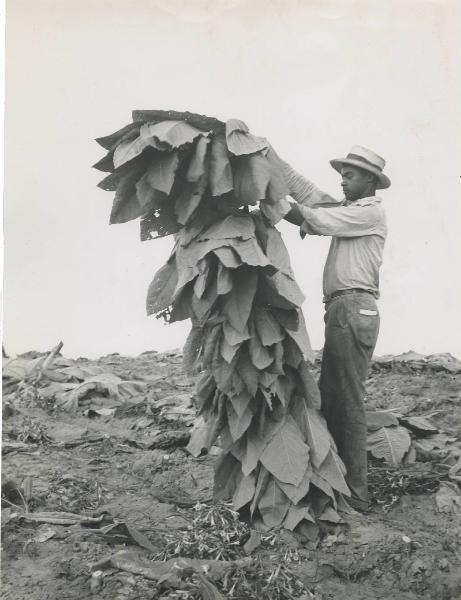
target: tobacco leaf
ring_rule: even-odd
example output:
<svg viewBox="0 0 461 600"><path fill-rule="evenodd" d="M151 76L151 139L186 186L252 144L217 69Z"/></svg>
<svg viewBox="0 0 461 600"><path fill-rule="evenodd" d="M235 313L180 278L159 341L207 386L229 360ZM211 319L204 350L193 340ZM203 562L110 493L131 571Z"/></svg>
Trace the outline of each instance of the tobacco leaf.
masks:
<svg viewBox="0 0 461 600"><path fill-rule="evenodd" d="M301 306L305 299L305 297L296 282L290 276L278 271L270 279L271 284L273 285L278 294L284 298L294 306L298 307Z"/></svg>
<svg viewBox="0 0 461 600"><path fill-rule="evenodd" d="M217 278L217 291L218 295L224 295L230 292L233 284L230 270L224 266L221 262L218 263Z"/></svg>
<svg viewBox="0 0 461 600"><path fill-rule="evenodd" d="M246 440L247 442L245 455L242 461L242 472L246 475L253 471L256 467L261 456L264 450L277 431L282 427L283 421L275 421L269 417L266 418L261 428L259 427L260 423L259 415L256 415L255 418L247 432Z"/></svg>
<svg viewBox="0 0 461 600"><path fill-rule="evenodd" d="M255 477L254 473L249 475L245 476L241 479L238 487L233 496L232 502L234 510L238 510L247 504L251 501L254 495L256 485L255 481Z"/></svg>
<svg viewBox="0 0 461 600"><path fill-rule="evenodd" d="M157 271L148 289L146 304L146 310L148 315L159 313L165 310L172 304L174 291L176 287L178 276L176 266L174 261L167 263Z"/></svg>
<svg viewBox="0 0 461 600"><path fill-rule="evenodd" d="M272 308L272 314L281 326L285 329L295 330L297 331L299 327L301 309L285 309Z"/></svg>
<svg viewBox="0 0 461 600"><path fill-rule="evenodd" d="M216 278L211 278L211 282L206 291L200 299L194 293L192 296L191 308L200 325L204 325L212 310L218 298L216 283Z"/></svg>
<svg viewBox="0 0 461 600"><path fill-rule="evenodd" d="M310 504L306 502L301 502L297 505L291 505L284 520L283 525L286 529L293 531L298 524L304 519L305 519L312 523L315 523L315 520L311 514L310 510L311 510Z"/></svg>
<svg viewBox="0 0 461 600"><path fill-rule="evenodd" d="M114 151L113 160L114 167L117 168L129 161L138 156L150 145L148 140L139 136L132 140L124 141L118 144Z"/></svg>
<svg viewBox="0 0 461 600"><path fill-rule="evenodd" d="M233 377L235 372L237 357L235 357L230 364L223 360L219 361L218 365L213 365L213 375L215 379L218 388L225 393L238 393L233 384Z"/></svg>
<svg viewBox="0 0 461 600"><path fill-rule="evenodd" d="M265 138L258 137L250 134L247 126L244 122L237 119L229 119L226 123L226 141L229 151L233 154L237 156L252 154L268 148L269 144Z"/></svg>
<svg viewBox="0 0 461 600"><path fill-rule="evenodd" d="M202 375L197 384L195 392L195 397L198 401L199 409L203 409L214 395L216 391L216 384L213 376L209 373L205 372Z"/></svg>
<svg viewBox="0 0 461 600"><path fill-rule="evenodd" d="M228 453L219 457L216 463L214 481L213 496L216 501L223 500L227 500L233 496L242 477L242 474L239 462L232 454Z"/></svg>
<svg viewBox="0 0 461 600"><path fill-rule="evenodd" d="M310 465L308 465L302 479L301 483L297 485L290 484L279 481L278 480L278 484L282 490L287 496L294 504L298 504L307 494L310 486L312 473L312 469Z"/></svg>
<svg viewBox="0 0 461 600"><path fill-rule="evenodd" d="M257 286L258 276L256 270L245 267L242 267L233 273L233 287L222 307L223 314L227 316L232 327L238 331L243 331L246 327L252 307L252 305Z"/></svg>
<svg viewBox="0 0 461 600"><path fill-rule="evenodd" d="M396 414L390 411L366 411L366 415L367 429L370 431L374 431L383 427L394 425L399 425L399 420Z"/></svg>
<svg viewBox="0 0 461 600"><path fill-rule="evenodd" d="M213 251L214 253L222 264L224 266L230 269L234 269L241 266L242 262L236 252L232 248L228 247L219 247Z"/></svg>
<svg viewBox="0 0 461 600"><path fill-rule="evenodd" d="M211 145L210 168L210 177L209 175L211 194L213 196L219 196L230 192L233 188L233 179L231 166L229 160L229 154L224 135L219 134L214 137Z"/></svg>
<svg viewBox="0 0 461 600"><path fill-rule="evenodd" d="M231 363L242 344L240 343L234 345L230 345L225 334L224 334L221 340L221 346L220 350L222 356L227 363Z"/></svg>
<svg viewBox="0 0 461 600"><path fill-rule="evenodd" d="M346 470L341 460L337 454L330 449L329 453L317 470L318 475L328 482L332 488L347 496L351 495L349 489L345 481L344 476Z"/></svg>
<svg viewBox="0 0 461 600"><path fill-rule="evenodd" d="M261 153L242 156L234 159L233 164L234 190L235 195L241 204L246 205L255 205L266 198L266 192L270 178L270 169L268 161Z"/></svg>
<svg viewBox="0 0 461 600"><path fill-rule="evenodd" d="M279 399L283 406L288 406L292 397L293 393L295 389L295 385L294 381L292 377L284 376L279 376L275 381L271 389L272 389L274 393Z"/></svg>
<svg viewBox="0 0 461 600"><path fill-rule="evenodd" d="M128 136L132 135L137 136L140 129L141 123L137 122L132 122L117 131L109 135L97 138L95 141L105 149L110 150L114 149L122 140Z"/></svg>
<svg viewBox="0 0 461 600"><path fill-rule="evenodd" d="M250 425L253 414L249 408L247 407L242 415L240 417L234 409L232 403L227 402L226 407L227 410L228 424L232 438L233 438L234 442L240 439L246 431Z"/></svg>
<svg viewBox="0 0 461 600"><path fill-rule="evenodd" d="M271 346L276 343L279 342L283 339L284 335L278 323L274 318L269 310L259 306L257 306L253 312L256 331L261 341L264 346Z"/></svg>
<svg viewBox="0 0 461 600"><path fill-rule="evenodd" d="M250 513L252 516L254 512L261 497L264 493L266 489L268 483L271 476L269 472L263 467L265 466L260 465L259 470L256 476L256 486L254 496L250 508Z"/></svg>
<svg viewBox="0 0 461 600"><path fill-rule="evenodd" d="M326 423L323 417L317 410L310 408L304 398L296 396L290 408L291 414L303 433L310 449L310 455L312 464L318 468L323 462L327 456L330 450L330 445L329 436Z"/></svg>
<svg viewBox="0 0 461 600"><path fill-rule="evenodd" d="M121 176L117 173L111 173L97 184L97 188L98 187L106 191L116 191L118 185L120 181Z"/></svg>
<svg viewBox="0 0 461 600"><path fill-rule="evenodd" d="M254 223L250 216L240 215L231 215L218 221L203 231L197 239L197 241L204 241L212 239L219 240L230 240L229 243L233 243L236 238L244 240L254 238L255 232L255 228Z"/></svg>
<svg viewBox="0 0 461 600"><path fill-rule="evenodd" d="M309 407L316 409L320 409L321 405L321 401L320 392L316 382L306 362L302 361L297 367L297 371L301 384L299 391L306 401Z"/></svg>
<svg viewBox="0 0 461 600"><path fill-rule="evenodd" d="M281 235L277 229L273 228L267 228L267 239L265 253L271 263L275 266L277 270L282 272L292 278L293 278L293 272L292 270L288 252Z"/></svg>
<svg viewBox="0 0 461 600"><path fill-rule="evenodd" d="M110 223L115 224L124 223L137 218L141 216L146 211L141 206L137 198L135 185L141 174L140 168L136 168L123 176L120 179L114 199L110 217Z"/></svg>
<svg viewBox="0 0 461 600"><path fill-rule="evenodd" d="M399 422L418 434L421 435L426 435L438 432L438 429L427 419L423 416L399 416Z"/></svg>
<svg viewBox="0 0 461 600"><path fill-rule="evenodd" d="M230 400L235 411L240 418L243 415L251 402L253 396L244 390L241 392L231 397Z"/></svg>
<svg viewBox="0 0 461 600"><path fill-rule="evenodd" d="M411 438L408 432L404 427L398 426L391 426L381 428L369 434L367 439L368 451L377 458L382 458L388 463L398 467L411 444Z"/></svg>
<svg viewBox="0 0 461 600"><path fill-rule="evenodd" d="M193 294L192 286L188 283L182 290L179 295L175 296L172 306L171 313L169 319L170 323L187 319L192 318L192 313L191 306Z"/></svg>
<svg viewBox="0 0 461 600"><path fill-rule="evenodd" d="M273 357L265 346L261 342L257 334L253 324L250 322L250 329L249 353L251 361L256 368L262 370L266 369L273 361Z"/></svg>
<svg viewBox="0 0 461 600"><path fill-rule="evenodd" d="M166 204L162 206L161 212L157 209L151 210L142 217L140 225L140 237L141 241L144 241L166 236L177 232L179 228L176 218L174 214L173 205ZM155 232L157 235L153 236L151 232Z"/></svg>
<svg viewBox="0 0 461 600"><path fill-rule="evenodd" d="M195 127L184 121L172 120L167 120L155 123L148 123L142 126L141 131L142 136L149 140L152 138L151 144L155 145L160 144L160 147L165 144L172 148L177 148L193 142L198 136L206 136L210 132L205 132Z"/></svg>
<svg viewBox="0 0 461 600"><path fill-rule="evenodd" d="M303 360L303 357L296 343L287 335L283 341L284 357L285 363L295 369L297 369Z"/></svg>
<svg viewBox="0 0 461 600"><path fill-rule="evenodd" d="M203 355L203 368L207 369L211 366L212 360L217 349L219 350L221 333L222 331L221 325L217 325L204 329L204 335L202 339Z"/></svg>
<svg viewBox="0 0 461 600"><path fill-rule="evenodd" d="M187 224L199 205L202 199L201 193L194 193L195 184L188 184L186 181L179 195L175 200L174 209L179 223L183 225Z"/></svg>
<svg viewBox="0 0 461 600"><path fill-rule="evenodd" d="M197 182L206 174L207 168L207 160L206 162L208 146L210 141L210 137L200 136L197 141L194 154L189 164L186 176L186 180L193 183Z"/></svg>
<svg viewBox="0 0 461 600"><path fill-rule="evenodd" d="M311 484L313 485L333 500L335 500L335 495L333 489L328 482L321 477L317 473L314 468L311 477Z"/></svg>
<svg viewBox="0 0 461 600"><path fill-rule="evenodd" d="M272 274L274 272L274 268L261 249L255 238L253 238L242 240L233 240L232 245L233 249L237 252L243 262L252 267L269 267Z"/></svg>
<svg viewBox="0 0 461 600"><path fill-rule="evenodd" d="M259 371L252 364L249 357L247 349L242 349L239 354L239 357L236 365L236 369L239 375L243 381L249 393L253 396L255 396L258 387L259 375Z"/></svg>
<svg viewBox="0 0 461 600"><path fill-rule="evenodd" d="M278 479L283 482L292 484L297 486L301 483L309 461L309 447L303 442L301 433L297 426L294 422L286 421L282 427L277 431L272 439L266 447L260 458L261 463Z"/></svg>
<svg viewBox="0 0 461 600"><path fill-rule="evenodd" d="M297 330L291 329L286 330L288 334L296 343L302 354L304 359L312 363L314 362L314 354L312 350L310 342L305 323L304 317L302 311L299 311L299 324Z"/></svg>
<svg viewBox="0 0 461 600"><path fill-rule="evenodd" d="M159 209L168 196L165 193L153 188L150 183L147 177L147 172L139 180L136 184L136 195L140 205L147 210L148 208L153 209Z"/></svg>
<svg viewBox="0 0 461 600"><path fill-rule="evenodd" d="M274 478L271 476L264 493L261 497L257 505L264 523L271 528L280 526L287 513L291 503L287 497L280 488Z"/></svg>
<svg viewBox="0 0 461 600"><path fill-rule="evenodd" d="M194 294L201 299L206 290L207 286L214 274L214 270L208 257L206 257L200 261L197 266L199 270L199 274L194 283L193 290L194 288Z"/></svg>
<svg viewBox="0 0 461 600"><path fill-rule="evenodd" d="M153 188L169 195L172 189L176 173L179 163L179 158L177 152L173 152L167 154L161 155L148 170L145 176L147 181L151 186Z"/></svg>
<svg viewBox="0 0 461 600"><path fill-rule="evenodd" d="M183 350L183 368L186 374L193 374L195 366L202 347L203 337L203 328L196 325L193 325L186 340Z"/></svg>
<svg viewBox="0 0 461 600"><path fill-rule="evenodd" d="M223 326L223 332L227 342L231 346L238 345L247 340L251 337L249 331L248 327L246 327L241 331L236 330L229 322L225 322Z"/></svg>
<svg viewBox="0 0 461 600"><path fill-rule="evenodd" d="M284 351L282 342L279 342L273 346L273 351L274 359L273 363L271 367L271 371L280 375L285 375L285 371L284 366L285 366L284 359Z"/></svg>

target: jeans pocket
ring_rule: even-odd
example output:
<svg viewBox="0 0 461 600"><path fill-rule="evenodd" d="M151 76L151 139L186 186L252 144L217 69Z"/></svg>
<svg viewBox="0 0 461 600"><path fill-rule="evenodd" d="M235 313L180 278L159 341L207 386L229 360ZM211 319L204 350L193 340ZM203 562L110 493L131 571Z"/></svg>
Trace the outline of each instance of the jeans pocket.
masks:
<svg viewBox="0 0 461 600"><path fill-rule="evenodd" d="M356 337L362 345L373 350L376 344L379 331L380 321L380 317L377 310L370 309L360 309L359 310L354 319L354 326Z"/></svg>

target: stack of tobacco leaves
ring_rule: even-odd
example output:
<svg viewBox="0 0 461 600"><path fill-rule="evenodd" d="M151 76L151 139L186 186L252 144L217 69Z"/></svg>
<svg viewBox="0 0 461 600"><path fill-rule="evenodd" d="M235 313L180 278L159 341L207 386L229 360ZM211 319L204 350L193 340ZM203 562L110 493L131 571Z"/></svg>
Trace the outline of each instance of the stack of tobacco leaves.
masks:
<svg viewBox="0 0 461 600"><path fill-rule="evenodd" d="M134 122L112 135L96 140L110 152L95 167L112 173L99 184L103 189L116 191L110 223L120 223L141 217L141 240L175 233L175 244L168 262L157 272L148 290L147 313L163 317L169 322L191 319L193 325L184 349L185 368L201 372L196 395L202 425L194 429L189 449L196 456L220 439L223 452L216 465L214 495L216 500L232 499L235 510L248 510L253 520L261 519L266 526L301 530L317 520L337 520L337 501L350 493L344 479L345 470L319 409L319 391L307 364L313 358L301 308L304 297L294 279L287 250L275 225L288 211L287 188L280 161L266 139L253 136L243 122L233 119L225 123L199 115L161 111L134 111ZM259 211L249 212L248 205L259 206Z"/></svg>

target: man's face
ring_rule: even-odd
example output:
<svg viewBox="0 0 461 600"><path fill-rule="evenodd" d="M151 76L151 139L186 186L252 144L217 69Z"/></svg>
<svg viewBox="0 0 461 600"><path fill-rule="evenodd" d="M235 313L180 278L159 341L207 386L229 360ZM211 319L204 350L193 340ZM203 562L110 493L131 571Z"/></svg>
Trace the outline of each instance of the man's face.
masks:
<svg viewBox="0 0 461 600"><path fill-rule="evenodd" d="M342 182L341 184L345 197L347 201L353 201L365 197L369 194L369 189L370 185L373 181L373 175L360 168L348 165L344 165L341 171Z"/></svg>

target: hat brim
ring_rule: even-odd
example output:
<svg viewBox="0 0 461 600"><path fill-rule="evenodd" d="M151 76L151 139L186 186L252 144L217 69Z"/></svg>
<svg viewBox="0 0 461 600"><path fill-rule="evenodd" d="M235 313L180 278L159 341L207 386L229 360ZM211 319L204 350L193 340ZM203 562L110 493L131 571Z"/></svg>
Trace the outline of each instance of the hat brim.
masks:
<svg viewBox="0 0 461 600"><path fill-rule="evenodd" d="M386 189L390 187L391 183L390 179L383 173L379 169L374 167L368 163L360 161L355 159L344 158L342 159L336 159L330 160L330 164L337 172L341 173L341 170L344 165L350 165L355 166L372 173L377 177L378 181L377 185L377 189Z"/></svg>

